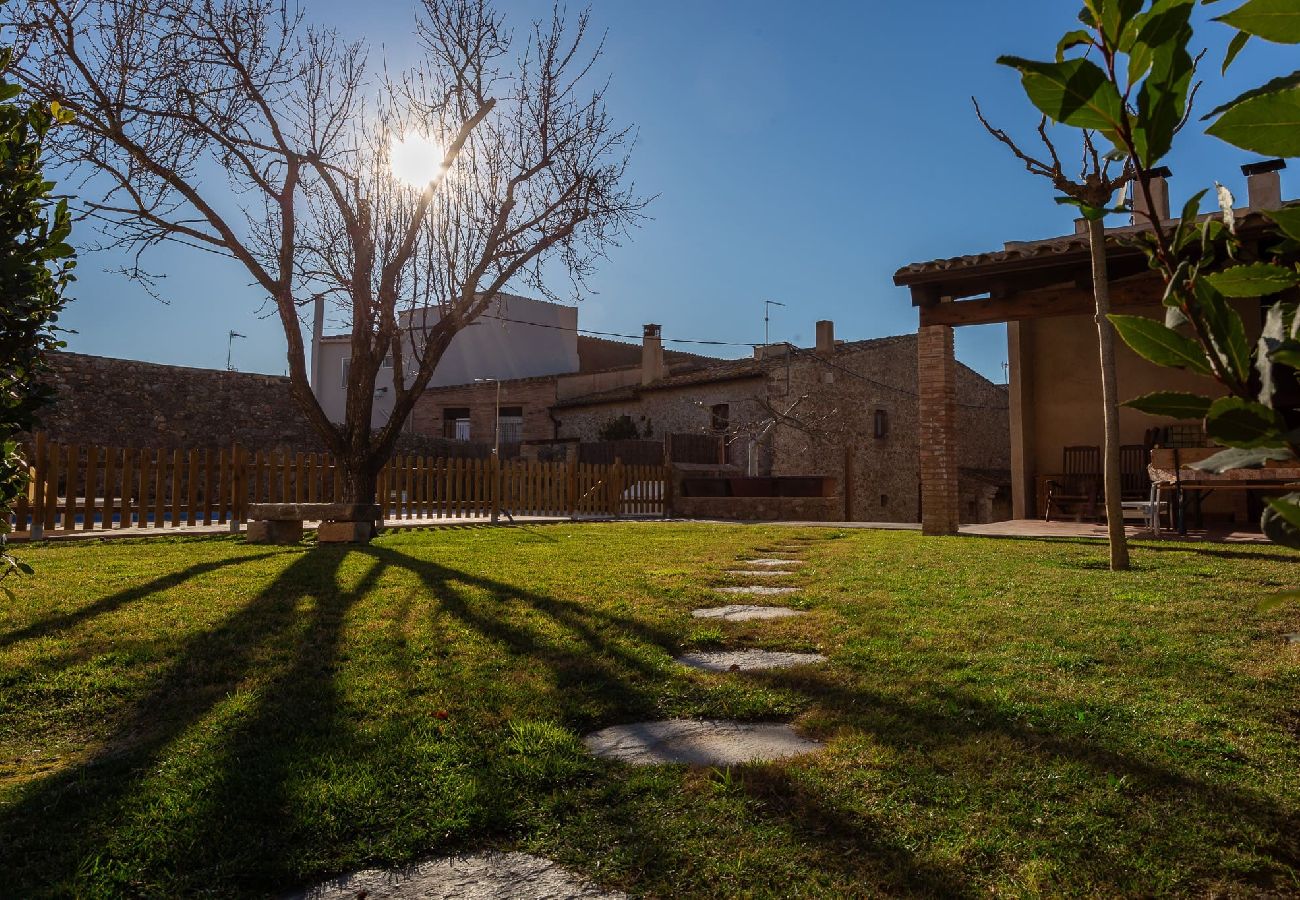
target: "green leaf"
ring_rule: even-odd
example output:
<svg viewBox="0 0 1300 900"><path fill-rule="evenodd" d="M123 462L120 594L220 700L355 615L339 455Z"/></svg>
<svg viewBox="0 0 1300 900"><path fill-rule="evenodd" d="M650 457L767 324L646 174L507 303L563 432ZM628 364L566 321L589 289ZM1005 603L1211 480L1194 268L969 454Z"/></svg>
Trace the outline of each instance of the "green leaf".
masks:
<svg viewBox="0 0 1300 900"><path fill-rule="evenodd" d="M1245 33L1278 43L1291 44L1300 43L1300 8L1294 0L1250 0L1241 7L1216 19Z"/></svg>
<svg viewBox="0 0 1300 900"><path fill-rule="evenodd" d="M1090 46L1092 42L1092 36L1087 30L1073 30L1064 35L1057 45L1056 56L1058 62L1064 60L1064 54L1069 50L1079 46Z"/></svg>
<svg viewBox="0 0 1300 900"><path fill-rule="evenodd" d="M1300 88L1293 87L1269 93L1261 94L1232 106L1208 129L1208 133L1234 146L1267 156L1291 157L1300 156Z"/></svg>
<svg viewBox="0 0 1300 900"><path fill-rule="evenodd" d="M1222 64L1221 73L1225 75L1228 69L1242 50L1247 44L1251 36L1249 33L1240 30L1234 37L1230 43L1226 53Z"/></svg>
<svg viewBox="0 0 1300 900"><path fill-rule="evenodd" d="M1300 241L1300 207L1290 207L1283 209L1264 211L1264 215L1271 219L1287 237Z"/></svg>
<svg viewBox="0 0 1300 900"><path fill-rule="evenodd" d="M1242 448L1285 447L1278 417L1272 409L1259 403L1236 397L1223 397L1215 401L1206 418L1206 429L1208 435L1226 446Z"/></svg>
<svg viewBox="0 0 1300 900"><path fill-rule="evenodd" d="M1102 219L1109 214L1126 212L1121 208L1094 207L1075 198L1063 196L1054 198L1055 202L1060 205L1070 205L1079 209L1084 219L1094 221Z"/></svg>
<svg viewBox="0 0 1300 900"><path fill-rule="evenodd" d="M1191 464L1191 468L1216 474L1235 469L1258 468L1271 461L1284 461L1292 458L1290 452L1283 448L1227 448L1204 460Z"/></svg>
<svg viewBox="0 0 1300 900"><path fill-rule="evenodd" d="M1149 414L1183 420L1202 419L1209 413L1212 402L1210 398L1183 392L1162 391L1150 393L1127 401L1121 405Z"/></svg>
<svg viewBox="0 0 1300 900"><path fill-rule="evenodd" d="M1171 0L1154 5L1139 34L1134 49L1147 48L1151 60L1149 73L1137 89L1137 116L1132 130L1139 159L1150 169L1170 150L1173 138L1185 115L1195 64L1188 48L1193 33L1189 23L1194 4L1189 0ZM1130 80L1130 87L1137 86Z"/></svg>
<svg viewBox="0 0 1300 900"><path fill-rule="evenodd" d="M1280 498L1272 498L1267 501L1268 505L1261 518L1261 529L1272 542L1295 549L1300 549L1300 494L1292 493Z"/></svg>
<svg viewBox="0 0 1300 900"><path fill-rule="evenodd" d="M1222 366L1241 380L1246 379L1251 364L1250 345L1241 316L1205 277L1196 281L1194 287L1197 308L1192 316L1203 323Z"/></svg>
<svg viewBox="0 0 1300 900"><path fill-rule="evenodd" d="M1211 374L1211 369L1202 347L1196 342L1166 327L1160 322L1140 316L1112 314L1108 317L1125 343L1142 357L1154 363L1165 367L1180 368L1207 375Z"/></svg>
<svg viewBox="0 0 1300 900"><path fill-rule="evenodd" d="M1293 269L1266 263L1255 263L1250 265L1236 266L1217 273L1205 276L1205 281L1223 296L1233 298L1249 298L1270 296L1300 284L1300 275Z"/></svg>
<svg viewBox="0 0 1300 900"><path fill-rule="evenodd" d="M1060 62L1039 62L1012 56L1002 56L997 63L1019 70L1022 76L1022 84L1030 100L1039 111L1053 120L1071 126L1099 131L1113 140L1124 115L1122 101L1117 90L1100 67L1088 59L1073 59Z"/></svg>
<svg viewBox="0 0 1300 900"><path fill-rule="evenodd" d="M1300 70L1287 75L1277 77L1262 85L1249 89L1236 97L1222 104L1203 116L1200 120L1207 121L1235 106L1249 99L1273 93L1290 88L1300 86Z"/></svg>
<svg viewBox="0 0 1300 900"><path fill-rule="evenodd" d="M1109 46L1117 47L1120 43L1123 34L1136 14L1140 13L1145 0L1102 0L1100 10L1100 20L1101 30Z"/></svg>

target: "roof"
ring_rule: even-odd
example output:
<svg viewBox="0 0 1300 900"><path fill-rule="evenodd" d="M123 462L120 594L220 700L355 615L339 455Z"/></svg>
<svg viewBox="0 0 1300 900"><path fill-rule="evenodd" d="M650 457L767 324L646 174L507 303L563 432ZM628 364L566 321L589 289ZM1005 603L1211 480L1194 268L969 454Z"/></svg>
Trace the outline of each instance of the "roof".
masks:
<svg viewBox="0 0 1300 900"><path fill-rule="evenodd" d="M646 385L630 385L561 400L554 405L558 408L584 406L635 400L643 393L688 388L701 385L766 377L768 371L784 364L787 354L777 354L760 359L752 358L719 362L715 365L687 372L672 374ZM914 333L850 342L837 342L836 347L837 354L887 346L916 340ZM794 348L795 353L812 354L812 349Z"/></svg>
<svg viewBox="0 0 1300 900"><path fill-rule="evenodd" d="M579 334L576 339L580 363L578 372L587 373L640 366L642 357L642 344L612 340L605 338ZM690 367L697 368L715 365L725 361L715 357L675 350L664 349L665 364L675 370Z"/></svg>
<svg viewBox="0 0 1300 900"><path fill-rule="evenodd" d="M964 279L995 271L1000 274L1021 269L1039 268L1059 263L1086 262L1090 253L1087 233L1076 233L1031 241L1009 241L999 250L911 263L899 269L894 276L894 283L902 287L942 280L946 277L958 276ZM1128 237L1149 229L1145 224L1106 228L1107 245L1112 255L1143 255ZM1245 209L1237 211L1238 228L1252 229L1261 227L1268 221L1260 213ZM1199 217L1200 222L1218 214L1211 213Z"/></svg>

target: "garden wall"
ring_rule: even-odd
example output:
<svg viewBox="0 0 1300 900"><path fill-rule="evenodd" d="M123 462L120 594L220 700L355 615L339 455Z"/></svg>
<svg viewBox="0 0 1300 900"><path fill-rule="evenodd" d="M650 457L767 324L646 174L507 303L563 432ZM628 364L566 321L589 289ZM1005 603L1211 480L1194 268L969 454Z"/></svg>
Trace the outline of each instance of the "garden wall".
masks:
<svg viewBox="0 0 1300 900"><path fill-rule="evenodd" d="M249 450L285 449L318 453L324 446L290 394L288 379L284 377L177 366L72 353L50 353L51 380L58 393L56 404L40 413L41 427L53 442L166 449L228 447L236 441Z"/></svg>

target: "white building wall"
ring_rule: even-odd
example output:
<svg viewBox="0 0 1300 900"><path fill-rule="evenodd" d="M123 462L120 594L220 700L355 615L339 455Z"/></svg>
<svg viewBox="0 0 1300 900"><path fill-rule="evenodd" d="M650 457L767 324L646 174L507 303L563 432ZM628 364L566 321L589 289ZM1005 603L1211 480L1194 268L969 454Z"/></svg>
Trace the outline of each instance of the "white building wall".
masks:
<svg viewBox="0 0 1300 900"><path fill-rule="evenodd" d="M453 340L430 381L431 388L471 383L478 378L511 379L578 372L577 308L511 295L500 295L481 319L459 333ZM343 421L346 390L344 366L350 355L349 341L326 338L317 347L321 360L319 384L312 385L320 404L333 422ZM373 423L377 427L387 420L393 406L391 371L381 370L377 379ZM440 315L437 310L428 310L428 322L436 322ZM406 352L408 373L415 371L409 348Z"/></svg>

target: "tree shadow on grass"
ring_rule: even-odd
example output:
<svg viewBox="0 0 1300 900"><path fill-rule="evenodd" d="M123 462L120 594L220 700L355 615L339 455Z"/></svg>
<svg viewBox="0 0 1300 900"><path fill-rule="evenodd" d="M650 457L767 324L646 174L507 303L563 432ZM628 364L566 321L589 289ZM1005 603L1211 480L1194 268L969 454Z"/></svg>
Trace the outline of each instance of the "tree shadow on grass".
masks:
<svg viewBox="0 0 1300 900"><path fill-rule="evenodd" d="M542 662L563 696L595 698L604 712L623 707L651 710L663 672L644 642L664 647L673 637L647 624L377 547L350 550L318 548L295 559L269 584L217 625L182 641L145 696L128 705L96 750L59 773L14 789L0 825L4 877L24 894L83 892L129 893L144 885L168 894L216 887L219 892L252 893L290 884L305 872L327 873L369 859L405 859L469 834L487 835L514 822L505 775L495 771L501 733L449 738L421 697L393 696L394 711L361 709L340 697L339 672L356 655L374 654L364 664L390 667L394 679L409 689L422 660L406 644L402 621L436 612L468 627L511 656ZM428 600L386 595L376 616L382 627L341 649L349 613L358 602L371 600L385 573L394 565L410 572ZM95 608L102 612L209 571L195 567L100 601ZM364 571L346 586L339 582L343 560ZM411 823L402 797L425 817ZM551 633L557 627L574 639L567 647ZM449 685L452 695L474 687Z"/></svg>
<svg viewBox="0 0 1300 900"><path fill-rule="evenodd" d="M5 634L0 634L0 651L19 643L71 628L81 623L169 589L180 586L194 579L225 568L263 559L275 554L269 553L257 553L238 557L195 564L183 570L166 574L145 584L112 594L74 611L46 618Z"/></svg>
<svg viewBox="0 0 1300 900"><path fill-rule="evenodd" d="M937 758L951 759L991 738L1009 745L1026 777L1052 766L1083 767L1091 772L1094 785L1105 781L1123 785L1129 796L1119 821L1109 820L1106 840L1091 844L1096 837L1081 832L1064 850L1078 853L1079 866L1095 866L1092 876L1119 893L1137 870L1136 862L1151 840L1189 851L1180 868L1190 871L1200 866L1202 880L1215 876L1211 861L1202 861L1196 839L1186 836L1208 828L1231 857L1246 849L1270 861L1269 871L1252 873L1264 884L1295 885L1300 878L1300 811L1247 789L1227 786L1101 744L1088 737L1032 726L966 691L930 685L925 700L905 699L843 684L828 670L806 670L758 674L804 693L812 706L851 722L850 727L889 748L900 758L911 756L934 766ZM945 778L964 779L968 788L994 790L976 754L967 769L944 768ZM1112 829L1134 829L1120 841Z"/></svg>

